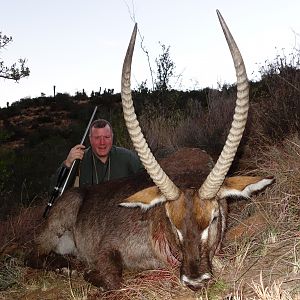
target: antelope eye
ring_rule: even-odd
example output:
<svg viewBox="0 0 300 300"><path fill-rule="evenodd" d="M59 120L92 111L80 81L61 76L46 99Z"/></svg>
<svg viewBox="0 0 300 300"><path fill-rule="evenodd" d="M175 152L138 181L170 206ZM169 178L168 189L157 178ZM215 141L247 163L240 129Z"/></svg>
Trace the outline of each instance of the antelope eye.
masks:
<svg viewBox="0 0 300 300"><path fill-rule="evenodd" d="M211 223L213 223L217 221L219 217L218 215L215 215L212 220Z"/></svg>

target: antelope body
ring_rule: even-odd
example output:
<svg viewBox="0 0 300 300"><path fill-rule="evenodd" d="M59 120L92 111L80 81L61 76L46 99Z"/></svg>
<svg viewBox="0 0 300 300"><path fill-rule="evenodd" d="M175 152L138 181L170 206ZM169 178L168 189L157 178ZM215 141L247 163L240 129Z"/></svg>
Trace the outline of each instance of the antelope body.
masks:
<svg viewBox="0 0 300 300"><path fill-rule="evenodd" d="M131 178L113 181L97 186L69 189L58 199L35 242L35 247L26 260L29 266L44 267L51 252L76 255L86 266L85 279L93 284L108 290L120 288L123 269L140 270L170 267L180 267L180 282L196 291L212 276L212 260L215 253L220 246L226 225L227 209L226 198L230 196L248 198L252 193L263 189L273 182L272 178L238 176L238 177L225 178L234 157L245 127L249 105L249 86L243 61L238 49L221 15L217 12L234 61L237 75L237 87L238 91L235 111L231 128L223 150L215 166L211 169L211 159L207 154L199 150L183 149L173 155L184 158L188 151L195 151L193 157L202 163L195 168L195 163L182 164L182 161L171 157L159 164L151 153L142 133L133 108L130 85L131 63L137 27L135 26L124 62L122 76L122 101L125 121L135 148L148 174L140 174ZM173 166L175 160L179 164L178 168Z"/></svg>

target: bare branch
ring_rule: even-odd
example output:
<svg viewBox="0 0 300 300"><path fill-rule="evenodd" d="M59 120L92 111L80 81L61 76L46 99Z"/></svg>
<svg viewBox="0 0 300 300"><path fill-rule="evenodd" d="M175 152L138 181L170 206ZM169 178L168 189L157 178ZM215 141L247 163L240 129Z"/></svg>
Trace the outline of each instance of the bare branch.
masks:
<svg viewBox="0 0 300 300"><path fill-rule="evenodd" d="M149 53L144 44L144 38L141 33L138 27L138 34L141 40L140 45L140 46L142 50L146 55L147 56L147 60L150 72L151 80L152 84L152 88L154 91L154 84L153 71L151 66L150 57ZM134 5L133 1L131 1L132 11L130 8L127 2L125 1L124 1L129 13L131 19L134 23L138 22L136 20L135 14Z"/></svg>
<svg viewBox="0 0 300 300"><path fill-rule="evenodd" d="M12 66L8 67L4 65L4 61L0 58L0 78L1 78L18 81L22 78L29 76L30 72L29 67L25 66L26 62L26 59L21 59L21 57L18 61L18 67L16 62ZM2 32L0 32L0 49L3 48L11 42L12 42L12 38L2 34Z"/></svg>

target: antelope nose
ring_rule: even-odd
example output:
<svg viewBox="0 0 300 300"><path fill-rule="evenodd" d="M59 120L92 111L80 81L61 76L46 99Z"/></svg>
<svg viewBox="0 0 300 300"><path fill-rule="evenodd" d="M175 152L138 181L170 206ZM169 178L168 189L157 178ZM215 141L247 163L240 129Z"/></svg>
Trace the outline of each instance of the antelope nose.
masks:
<svg viewBox="0 0 300 300"><path fill-rule="evenodd" d="M211 278L211 274L209 273L205 273L203 274L197 278L189 278L188 276L184 275L181 276L181 280L182 284L190 288L191 290L196 291L203 287Z"/></svg>

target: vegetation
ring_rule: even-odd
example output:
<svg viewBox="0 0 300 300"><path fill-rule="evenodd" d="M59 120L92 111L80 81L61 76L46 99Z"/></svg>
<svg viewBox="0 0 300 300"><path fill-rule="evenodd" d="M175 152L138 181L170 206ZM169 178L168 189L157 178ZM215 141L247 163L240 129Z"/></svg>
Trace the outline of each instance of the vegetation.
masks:
<svg viewBox="0 0 300 300"><path fill-rule="evenodd" d="M223 250L214 262L215 279L207 288L195 293L181 286L178 279L178 270L164 271L153 270L136 274L126 273L122 290L105 293L87 284L80 273L67 275L32 271L22 265L24 249L29 248L33 233L38 227L48 194L49 179L72 146L80 140L95 105L99 106L98 117L110 120L115 130L115 144L131 148L131 144L124 124L119 94L114 94L112 90L82 96L78 93L74 97L67 94L58 94L54 97L41 97L33 99L23 99L0 111L0 138L1 142L0 159L0 209L1 213L0 234L0 298L7 299L81 299L237 299L299 299L300 249L299 223L300 184L300 89L299 52L295 51L291 56L278 57L260 67L261 79L251 83L251 107L247 129L230 173L271 175L276 177L276 184L250 201L229 201L230 212ZM224 86L217 90L206 89L194 91L179 91L171 89L166 81L166 89L149 90L142 86L132 93L140 123L152 150L158 159L179 148L185 146L202 148L216 158L222 149L231 121L236 91L236 86Z"/></svg>
<svg viewBox="0 0 300 300"><path fill-rule="evenodd" d="M26 59L19 59L18 62L18 67L16 62L11 66L9 67L5 66L4 62L0 56L0 77L5 79L9 79L17 81L19 81L21 78L29 76L30 72L29 68L26 65ZM7 45L13 41L12 37L6 35L1 32L0 33L0 51L6 47Z"/></svg>
<svg viewBox="0 0 300 300"><path fill-rule="evenodd" d="M157 79L155 83L156 89L159 90L164 91L170 89L171 87L169 83L170 78L174 75L175 65L174 61L170 58L170 46L166 47L166 45L160 43L160 45L162 49L162 54L156 59L157 69Z"/></svg>

